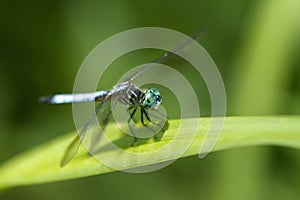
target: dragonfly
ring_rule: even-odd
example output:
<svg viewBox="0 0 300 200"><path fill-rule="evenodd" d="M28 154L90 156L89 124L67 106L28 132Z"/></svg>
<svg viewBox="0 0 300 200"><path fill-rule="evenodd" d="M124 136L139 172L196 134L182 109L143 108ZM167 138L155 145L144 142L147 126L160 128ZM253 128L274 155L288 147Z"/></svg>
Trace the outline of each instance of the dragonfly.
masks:
<svg viewBox="0 0 300 200"><path fill-rule="evenodd" d="M148 127L148 124L151 123L157 126L161 125L153 122L149 115L149 110L157 110L163 99L158 89L154 88L151 88L143 90L137 87L132 83L134 79L144 72L156 63L163 63L170 59L172 59L176 56L176 52L180 51L195 39L196 39L204 32L199 31L170 51L157 58L137 71L123 82L117 84L110 90L102 90L89 93L67 94L56 94L48 96L44 96L39 99L40 103L57 104L61 104L85 102L101 102L96 106L95 110L90 119L73 140L67 148L61 161L61 167L67 165L75 156L78 152L80 146L89 128L97 117L101 128L100 133L104 131L109 121L113 107L111 102L119 102L125 105L128 105L128 113L129 117L127 122L133 137L133 141L132 146L138 140L130 123L133 119L139 108L140 110L140 120L143 126ZM154 138L157 137L156 133L150 128L148 129L154 132ZM144 122L146 118L149 123Z"/></svg>

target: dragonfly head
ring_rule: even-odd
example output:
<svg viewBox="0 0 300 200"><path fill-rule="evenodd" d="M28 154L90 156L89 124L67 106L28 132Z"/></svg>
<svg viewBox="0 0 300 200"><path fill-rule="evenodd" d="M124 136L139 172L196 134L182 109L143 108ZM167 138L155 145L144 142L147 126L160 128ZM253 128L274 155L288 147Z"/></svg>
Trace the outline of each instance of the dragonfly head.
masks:
<svg viewBox="0 0 300 200"><path fill-rule="evenodd" d="M162 100L161 95L160 97L160 93L156 88L152 88L147 90L146 89L145 93L142 104L143 104L144 107L150 109L148 108L153 109L157 109L157 107L161 104Z"/></svg>

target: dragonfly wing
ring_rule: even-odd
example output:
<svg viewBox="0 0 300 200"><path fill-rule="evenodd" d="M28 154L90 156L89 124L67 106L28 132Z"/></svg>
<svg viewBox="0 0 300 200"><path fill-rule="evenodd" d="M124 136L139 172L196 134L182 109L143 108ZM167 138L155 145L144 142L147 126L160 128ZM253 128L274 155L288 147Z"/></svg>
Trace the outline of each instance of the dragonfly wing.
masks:
<svg viewBox="0 0 300 200"><path fill-rule="evenodd" d="M109 121L111 113L110 106L111 102L110 99L110 95L107 95L97 106L94 113L93 114L87 124L83 127L79 133L70 144L67 148L62 159L61 164L62 167L69 163L74 157L76 155L81 144L83 139L85 138L88 133L90 137L91 137L93 141L91 142L96 143L102 134L106 126ZM98 131L90 131L88 130L92 127L97 127L97 121L101 127L96 129Z"/></svg>
<svg viewBox="0 0 300 200"><path fill-rule="evenodd" d="M61 161L60 166L63 167L70 162L77 153L81 143L82 142L79 136L80 135L76 135L76 136L67 148Z"/></svg>
<svg viewBox="0 0 300 200"><path fill-rule="evenodd" d="M96 116L96 120L93 120L92 124L90 125L91 129L91 131L88 131L89 143L90 152L94 152L97 151L97 147L101 138L102 137L107 125L110 120L111 114L111 98L110 98L105 101L105 102L98 106L97 107L95 112L97 117ZM98 122L101 128L100 129L97 123Z"/></svg>
<svg viewBox="0 0 300 200"><path fill-rule="evenodd" d="M192 35L187 39L183 41L173 49L170 51L157 58L150 63L145 66L141 69L135 73L130 77L127 79L130 81L134 80L135 78L152 66L153 64L158 63L164 63L174 58L175 57L177 57L177 53L184 49L187 46L193 41L199 39L199 37L205 34L206 32L206 30L200 30Z"/></svg>

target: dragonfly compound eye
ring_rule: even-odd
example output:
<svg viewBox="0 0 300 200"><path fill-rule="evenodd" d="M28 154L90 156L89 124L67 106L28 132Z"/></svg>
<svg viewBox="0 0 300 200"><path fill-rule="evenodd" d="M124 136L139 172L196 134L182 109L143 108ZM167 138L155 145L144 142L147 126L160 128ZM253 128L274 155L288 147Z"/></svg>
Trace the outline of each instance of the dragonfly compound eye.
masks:
<svg viewBox="0 0 300 200"><path fill-rule="evenodd" d="M143 105L145 108L156 109L160 104L162 100L161 95L160 97L160 92L156 89L155 88L151 88L151 89L146 91L145 94L143 102Z"/></svg>

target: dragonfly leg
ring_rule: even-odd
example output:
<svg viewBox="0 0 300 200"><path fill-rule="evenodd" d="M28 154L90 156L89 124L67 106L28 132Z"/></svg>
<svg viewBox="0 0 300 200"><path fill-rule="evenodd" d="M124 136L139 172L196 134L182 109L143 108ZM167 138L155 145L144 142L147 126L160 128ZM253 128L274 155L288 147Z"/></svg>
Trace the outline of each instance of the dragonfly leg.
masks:
<svg viewBox="0 0 300 200"><path fill-rule="evenodd" d="M148 129L154 133L154 139L157 139L157 135L155 131L156 130L154 130L148 126L146 126L148 125L144 123L144 115L145 115L148 121L153 123L153 124L157 125L157 124L152 122L148 115L146 111L142 106L141 109L141 123Z"/></svg>
<svg viewBox="0 0 300 200"><path fill-rule="evenodd" d="M137 140L136 136L135 135L134 131L130 123L132 119L134 122L133 117L136 112L137 108L138 107L129 107L128 110L128 112L130 116L128 120L128 124L130 131L134 138L133 143L132 141L132 146L134 146L134 145ZM132 113L130 113L130 109L131 110L134 109Z"/></svg>
<svg viewBox="0 0 300 200"><path fill-rule="evenodd" d="M151 121L146 112L144 108L142 106L141 108L141 123L145 126L147 126L147 124L145 124L144 119L144 113L149 122L151 122Z"/></svg>
<svg viewBox="0 0 300 200"><path fill-rule="evenodd" d="M133 117L137 110L137 107L133 106L132 106L128 108L128 113L130 117L128 120L130 123L131 119L134 123L137 123ZM134 109L132 113L130 112L133 108Z"/></svg>
<svg viewBox="0 0 300 200"><path fill-rule="evenodd" d="M142 109L142 113L146 116L147 120L155 125L160 127L161 129L161 125L152 121L149 116L145 109L143 107ZM142 118L143 120L143 117ZM143 125L144 125L144 124L143 123Z"/></svg>

